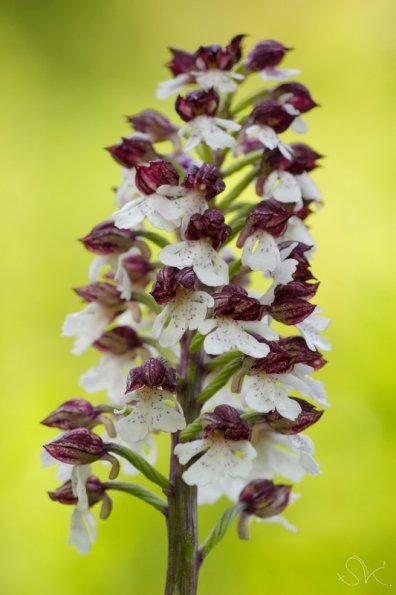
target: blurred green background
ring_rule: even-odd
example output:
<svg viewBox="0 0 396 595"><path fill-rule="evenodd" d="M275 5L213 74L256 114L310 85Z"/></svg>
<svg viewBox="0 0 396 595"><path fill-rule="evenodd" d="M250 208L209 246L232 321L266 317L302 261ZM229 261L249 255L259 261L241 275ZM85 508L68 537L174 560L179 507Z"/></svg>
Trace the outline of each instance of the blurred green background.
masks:
<svg viewBox="0 0 396 595"><path fill-rule="evenodd" d="M309 595L348 593L351 588L337 581L338 571L354 582L343 566L351 555L362 557L371 572L386 560L386 569L377 574L383 582L396 585L395 503L394 308L395 161L394 146L396 129L395 30L396 5L393 0L334 0L327 2L280 0L172 2L111 0L2 0L0 39L1 114L2 278L1 388L2 488L0 492L1 592L7 595L38 593L64 595L154 595L162 592L166 560L165 531L160 518L143 504L119 493L111 519L99 524L99 541L84 559L66 544L70 510L49 501L45 491L59 485L52 472L39 469L39 446L53 434L37 423L61 401L82 394L77 377L98 358L94 354L75 359L70 353L71 342L59 336L64 315L80 307L69 287L85 283L89 257L75 240L112 211L112 187L119 183L119 169L102 149L129 131L122 117L149 106L172 112L172 99L160 105L154 98L155 83L166 78L167 45L193 50L200 44L225 43L236 33L250 33L247 47L264 38L275 38L297 49L285 60L286 67L300 67L315 99L323 106L309 114L310 132L305 140L326 156L325 167L314 174L325 195L325 208L311 221L319 246L313 270L322 282L319 299L326 315L334 318L329 333L334 350L321 376L326 382L333 406L312 431L324 476L306 479L298 489L303 496L285 515L300 528L296 536L279 527L254 524L250 542L239 542L232 530L207 561L201 573L200 593ZM388 589L371 578L366 585L360 568L354 567L361 581L356 593L383 593ZM205 534L224 506L203 509L201 530Z"/></svg>

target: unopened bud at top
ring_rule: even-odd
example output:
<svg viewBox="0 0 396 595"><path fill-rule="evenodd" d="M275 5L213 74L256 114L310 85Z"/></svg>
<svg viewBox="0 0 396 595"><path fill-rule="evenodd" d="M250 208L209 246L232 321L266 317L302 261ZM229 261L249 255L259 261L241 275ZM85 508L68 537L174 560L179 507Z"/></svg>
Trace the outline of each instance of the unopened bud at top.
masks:
<svg viewBox="0 0 396 595"><path fill-rule="evenodd" d="M100 255L117 254L126 252L133 245L135 238L134 234L129 229L120 229L114 225L114 223L110 221L106 221L99 224L92 229L92 231L80 240L89 251Z"/></svg>
<svg viewBox="0 0 396 595"><path fill-rule="evenodd" d="M276 41L272 40L264 40L257 44L249 54L247 55L246 66L250 71L258 71L277 66L282 60L287 52L291 49Z"/></svg>
<svg viewBox="0 0 396 595"><path fill-rule="evenodd" d="M205 413L202 417L203 433L205 437L209 437L218 432L223 434L224 439L233 441L250 440L251 434L251 428L250 424L242 419L239 412L233 407L226 405L219 405L210 413Z"/></svg>
<svg viewBox="0 0 396 595"><path fill-rule="evenodd" d="M125 302L121 297L121 292L116 286L106 282L97 282L89 285L75 288L72 289L85 301L89 303L95 302L107 308L114 309L124 308Z"/></svg>
<svg viewBox="0 0 396 595"><path fill-rule="evenodd" d="M143 387L161 388L170 392L175 392L177 384L176 375L176 371L172 368L166 367L162 362L160 358L150 358L143 363L142 366L131 369L128 375L126 390L127 393L137 390Z"/></svg>
<svg viewBox="0 0 396 595"><path fill-rule="evenodd" d="M156 159L157 155L150 141L140 137L134 137L130 138L123 138L121 142L113 146L107 147L107 149L117 163L129 169L134 167L139 164L146 163L152 160Z"/></svg>
<svg viewBox="0 0 396 595"><path fill-rule="evenodd" d="M286 508L289 502L291 490L291 486L282 484L276 485L272 481L265 479L258 479L248 483L239 495L239 501L243 506L243 512L249 515L253 515L262 518L266 518L278 515Z"/></svg>
<svg viewBox="0 0 396 595"><path fill-rule="evenodd" d="M207 91L201 90L196 90L187 94L186 97L178 96L175 107L178 114L184 121L188 122L199 116L203 115L212 117L216 114L220 99L215 90L212 88Z"/></svg>
<svg viewBox="0 0 396 595"><path fill-rule="evenodd" d="M318 105L312 98L309 91L305 85L297 82L292 82L286 83L280 85L271 91L271 95L274 99L278 100L284 96L287 104L291 105L297 110L302 113L305 113Z"/></svg>
<svg viewBox="0 0 396 595"><path fill-rule="evenodd" d="M223 244L230 235L232 231L231 227L225 224L224 216L222 212L216 209L208 209L202 214L195 214L191 217L185 233L185 238L188 240L198 240L203 238L208 239L214 248L217 249Z"/></svg>
<svg viewBox="0 0 396 595"><path fill-rule="evenodd" d="M213 297L215 301L215 307L214 312L217 317L223 316L227 316L235 320L243 320L248 321L257 320L261 320L265 311L265 307L257 299L250 297L245 289L239 286L230 284L225 286L219 291L214 293Z"/></svg>

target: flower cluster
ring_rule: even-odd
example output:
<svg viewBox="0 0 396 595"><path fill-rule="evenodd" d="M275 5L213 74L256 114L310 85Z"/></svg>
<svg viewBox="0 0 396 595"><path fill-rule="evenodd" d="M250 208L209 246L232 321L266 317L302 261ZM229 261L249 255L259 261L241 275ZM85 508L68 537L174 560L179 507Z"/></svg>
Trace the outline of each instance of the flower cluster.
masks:
<svg viewBox="0 0 396 595"><path fill-rule="evenodd" d="M88 285L74 289L86 307L66 318L62 334L75 339L73 353L79 355L91 347L102 354L98 364L83 374L79 383L87 393L106 392L110 403L95 406L78 397L65 402L42 422L63 432L43 448L44 464L58 463L63 485L49 495L54 500L74 506L70 540L84 554L96 535L90 507L101 501L103 519L111 512L110 489L121 489L148 501L164 511L167 505L131 485L115 481L122 458L125 473L141 473L166 491L169 507L177 506L176 477L178 472L186 486L197 486L200 503L211 503L224 495L236 504L239 516L239 537L247 538L250 518L280 523L295 530L280 514L291 500L291 484L301 481L306 474L319 474L312 440L304 431L319 420L327 403L324 385L312 375L326 363L321 351L330 347L321 333L329 324L313 301L319 286L310 268L315 245L309 229L309 219L321 201L320 192L310 176L322 155L292 136L308 130L303 116L317 105L303 83L282 81L300 72L278 67L290 49L274 40L261 41L246 55L243 48L244 35L237 35L227 44L201 47L193 53L173 48L168 66L173 78L158 85L158 99L181 93L175 98L176 123L152 108L127 118L133 132L106 149L120 167L122 180L116 191L116 210L80 240L95 257L88 271ZM159 431L173 434L169 481L155 469L155 436ZM235 100L242 84L258 72L264 82L275 81L275 86L259 86L257 93ZM110 482L91 476L91 465L98 460L111 465ZM251 272L261 275L266 289L264 293L249 287ZM92 433L102 425L107 434Z"/></svg>

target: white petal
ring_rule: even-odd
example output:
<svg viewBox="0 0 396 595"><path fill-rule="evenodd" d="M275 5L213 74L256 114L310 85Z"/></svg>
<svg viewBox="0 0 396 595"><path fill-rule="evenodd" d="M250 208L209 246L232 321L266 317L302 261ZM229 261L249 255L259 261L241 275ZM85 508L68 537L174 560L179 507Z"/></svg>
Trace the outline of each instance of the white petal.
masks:
<svg viewBox="0 0 396 595"><path fill-rule="evenodd" d="M191 78L189 73L178 74L174 79L172 79L159 83L156 90L156 97L159 99L163 99L167 98L172 95L179 92L185 85L189 83Z"/></svg>
<svg viewBox="0 0 396 595"><path fill-rule="evenodd" d="M121 229L128 229L134 227L138 225L144 220L145 214L143 207L146 197L142 196L141 197L126 203L121 209L113 214L112 218L116 226Z"/></svg>
<svg viewBox="0 0 396 595"><path fill-rule="evenodd" d="M316 185L306 172L295 177L297 181L300 186L303 198L310 200L314 200L317 201L321 200L321 193Z"/></svg>
<svg viewBox="0 0 396 595"><path fill-rule="evenodd" d="M135 406L132 412L120 420L116 425L117 433L121 438L123 440L127 442L136 442L144 439L147 435L149 431L148 424L145 416L139 406Z"/></svg>
<svg viewBox="0 0 396 595"><path fill-rule="evenodd" d="M271 173L267 178L264 185L264 196L272 197L280 202L289 203L298 203L299 206L302 205L302 196L300 187L296 177L288 172L278 171L278 170Z"/></svg>
<svg viewBox="0 0 396 595"><path fill-rule="evenodd" d="M209 448L210 443L203 439L195 440L190 442L180 443L175 447L174 452L177 457L182 465L186 465L190 460L192 458L198 454Z"/></svg>
<svg viewBox="0 0 396 595"><path fill-rule="evenodd" d="M280 80L298 75L301 71L297 69L280 69L272 67L269 67L260 72L261 78L265 81L275 81Z"/></svg>
<svg viewBox="0 0 396 595"><path fill-rule="evenodd" d="M303 118L299 117L296 117L293 121L291 125L291 129L295 132L301 134L306 133L308 130L308 126L306 122Z"/></svg>
<svg viewBox="0 0 396 595"><path fill-rule="evenodd" d="M93 519L92 515L83 513L76 509L72 512L69 540L69 545L73 545L76 547L80 554L84 555L88 553L91 547L91 543L95 540L95 534L92 530L93 526Z"/></svg>
<svg viewBox="0 0 396 595"><path fill-rule="evenodd" d="M131 366L131 356L116 356L109 353L101 359L96 367L92 367L80 377L80 384L87 392L91 394L102 390L106 390L110 399L116 403L120 403L125 393L126 381L126 373Z"/></svg>
<svg viewBox="0 0 396 595"><path fill-rule="evenodd" d="M123 181L117 189L116 193L115 204L120 208L124 206L127 203L141 196L141 194L137 188L135 183L136 171L135 169L131 169L123 168L121 171L122 176L125 177Z"/></svg>
<svg viewBox="0 0 396 595"><path fill-rule="evenodd" d="M110 320L110 316L108 311L97 303L91 303L81 312L70 314L66 317L62 329L63 336L71 337L75 337L76 341L72 350L73 354L78 355L83 354L94 341L100 337L104 329Z"/></svg>
<svg viewBox="0 0 396 595"><path fill-rule="evenodd" d="M286 518L281 515L276 515L271 517L260 519L262 518L255 517L258 522L275 523L280 524L286 528L289 531L293 533L297 533L298 531L296 527L289 522Z"/></svg>
<svg viewBox="0 0 396 595"><path fill-rule="evenodd" d="M255 271L261 271L265 273L272 273L280 263L280 256L279 249L275 240L271 235L265 232L256 232L248 237L244 244L241 259L243 265L248 266Z"/></svg>

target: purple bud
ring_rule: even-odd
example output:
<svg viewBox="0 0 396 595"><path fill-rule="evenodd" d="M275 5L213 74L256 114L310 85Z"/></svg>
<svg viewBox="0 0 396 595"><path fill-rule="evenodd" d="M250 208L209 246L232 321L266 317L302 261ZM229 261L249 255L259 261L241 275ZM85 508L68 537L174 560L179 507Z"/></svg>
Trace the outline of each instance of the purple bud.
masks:
<svg viewBox="0 0 396 595"><path fill-rule="evenodd" d="M153 142L158 142L166 140L176 133L176 129L168 119L159 112L151 109L147 109L134 116L129 116L127 119L136 131L143 133L148 134Z"/></svg>
<svg viewBox="0 0 396 595"><path fill-rule="evenodd" d="M143 386L150 387L160 387L170 392L175 392L177 384L176 375L176 371L172 368L165 367L160 358L150 358L144 362L142 366L130 370L127 381L126 392L127 393L137 390Z"/></svg>
<svg viewBox="0 0 396 595"><path fill-rule="evenodd" d="M247 69L251 71L259 71L277 66L282 60L286 53L291 50L291 49L274 40L264 40L257 44L249 54L247 57L246 64Z"/></svg>
<svg viewBox="0 0 396 595"><path fill-rule="evenodd" d="M94 434L86 428L78 428L67 431L59 438L53 442L44 445L45 450L53 457L61 462L73 465L85 465L96 461L103 457L106 453L102 439L98 435Z"/></svg>
<svg viewBox="0 0 396 595"><path fill-rule="evenodd" d="M198 240L202 238L208 238L214 249L218 249L227 239L230 235L232 231L231 227L225 224L224 216L222 212L216 209L208 209L202 214L195 214L191 217L185 233L185 238L188 240Z"/></svg>
<svg viewBox="0 0 396 595"><path fill-rule="evenodd" d="M100 338L93 342L93 346L101 352L110 353L114 355L124 355L138 348L142 345L142 341L134 330L128 326L118 326L102 334Z"/></svg>
<svg viewBox="0 0 396 595"><path fill-rule="evenodd" d="M316 307L316 306L307 302L305 297L299 297L300 293L300 288L291 290L287 289L288 285L293 285L296 283L301 286L300 282L293 282L284 286L278 286L275 290L275 297L273 303L266 307L266 311L277 321L289 325L294 325L300 323L312 313ZM314 287L313 285L307 287Z"/></svg>
<svg viewBox="0 0 396 595"><path fill-rule="evenodd" d="M49 427L55 427L64 430L69 430L81 427L89 427L92 423L101 413L87 401L83 399L70 399L62 404L45 418L41 423Z"/></svg>
<svg viewBox="0 0 396 595"><path fill-rule="evenodd" d="M79 240L84 244L86 249L93 253L103 255L124 253L133 245L135 238L133 232L127 229L118 229L112 221L106 221L95 226L89 234Z"/></svg>
<svg viewBox="0 0 396 595"><path fill-rule="evenodd" d="M281 339L280 342L282 346L286 351L294 360L296 364L299 363L307 365L317 370L323 367L326 363L326 361L320 352L309 349L304 338L299 336L294 336Z"/></svg>
<svg viewBox="0 0 396 595"><path fill-rule="evenodd" d="M143 194L150 195L154 193L160 185L178 185L179 177L176 169L171 163L164 160L151 161L148 165L138 165L136 168L136 177L135 182L137 187Z"/></svg>
<svg viewBox="0 0 396 595"><path fill-rule="evenodd" d="M221 193L226 187L219 170L215 165L204 163L200 167L193 165L188 171L185 179L182 184L183 187L189 190L193 190L197 192L201 195L208 201L212 200L217 195Z"/></svg>
<svg viewBox="0 0 396 595"><path fill-rule="evenodd" d="M272 431L279 433L288 435L297 434L305 430L318 421L323 414L323 411L319 410L305 400L295 397L289 397L294 401L298 402L301 408L301 412L294 421L283 417L278 411L273 411L260 415L257 421L258 424L264 424L269 427Z"/></svg>
<svg viewBox="0 0 396 595"><path fill-rule="evenodd" d="M72 487L72 481L70 479L54 491L48 493L51 500L60 502L61 504L70 505L76 505L78 502L78 498L74 495ZM90 507L102 500L105 493L105 489L101 481L96 476L89 476L85 485L88 501Z"/></svg>
<svg viewBox="0 0 396 595"><path fill-rule="evenodd" d="M172 53L172 58L168 65L169 68L175 77L176 75L189 73L194 68L194 55L190 53L183 50L176 49L170 48L170 52Z"/></svg>
<svg viewBox="0 0 396 595"><path fill-rule="evenodd" d="M275 485L272 481L265 479L257 479L248 483L239 495L239 501L243 506L243 512L249 515L254 515L260 518L266 518L278 515L287 507L290 498L291 486L279 484Z"/></svg>
<svg viewBox="0 0 396 595"><path fill-rule="evenodd" d="M265 341L270 348L270 351L266 357L254 359L248 358L252 363L251 369L255 372L263 372L267 374L282 374L291 372L296 362L294 355L288 352L283 345L281 340L279 341Z"/></svg>
<svg viewBox="0 0 396 595"><path fill-rule="evenodd" d="M255 106L251 114L251 119L258 125L271 127L276 133L284 132L294 120L296 116L288 113L282 105L274 101L267 100L259 103Z"/></svg>
<svg viewBox="0 0 396 595"><path fill-rule="evenodd" d="M221 432L226 440L238 441L243 440L250 440L251 434L251 425L242 419L239 412L233 407L226 405L218 405L212 413L206 413L202 415L203 427L203 432L205 437L209 437L214 433Z"/></svg>
<svg viewBox="0 0 396 595"><path fill-rule="evenodd" d="M261 320L265 311L265 307L257 299L248 296L248 292L243 288L232 284L224 286L220 291L215 292L213 295L215 302L215 307L214 311L216 317L227 316L235 320L242 320L246 321Z"/></svg>
<svg viewBox="0 0 396 595"><path fill-rule="evenodd" d="M179 95L176 100L175 108L180 117L185 121L188 122L199 116L205 115L213 117L216 113L220 100L218 95L215 90L212 88L207 91L203 90L196 90L189 93L184 97Z"/></svg>
<svg viewBox="0 0 396 595"><path fill-rule="evenodd" d="M274 238L283 234L286 230L288 221L293 215L293 213L285 209L279 202L274 199L270 199L262 201L250 211L247 219L247 223L240 235L237 242L237 246L241 248L248 237L257 231L264 231L271 234Z"/></svg>
<svg viewBox="0 0 396 595"><path fill-rule="evenodd" d="M154 270L154 266L143 256L139 255L132 255L127 257L122 260L122 266L127 273L128 277L133 284L137 286L144 287L149 283L150 279L150 273Z"/></svg>
<svg viewBox="0 0 396 595"><path fill-rule="evenodd" d="M278 169L286 171L294 175L300 175L305 172L309 172L318 167L317 160L322 158L323 156L312 149L307 145L303 143L292 143L288 146L294 151L290 158L286 158L277 148L271 151L266 150L264 157L265 157L265 163L269 165L271 171Z"/></svg>
<svg viewBox="0 0 396 595"><path fill-rule="evenodd" d="M121 299L121 294L115 285L105 282L98 282L83 287L73 288L74 291L85 301L89 303L95 302L105 307L113 309L123 308L125 305L125 301Z"/></svg>
<svg viewBox="0 0 396 595"><path fill-rule="evenodd" d="M175 298L179 287L182 287L189 290L194 290L196 277L191 267L187 267L180 270L175 267L165 266L158 272L156 281L150 293L159 304L166 304Z"/></svg>
<svg viewBox="0 0 396 595"><path fill-rule="evenodd" d="M287 94L292 96L286 100L289 105L290 104L301 113L305 113L318 105L312 98L306 86L297 82L292 82L286 83L280 85L271 91L271 96L277 101L281 96Z"/></svg>
<svg viewBox="0 0 396 595"><path fill-rule="evenodd" d="M308 300L315 296L320 283L310 284L299 281L292 281L287 284L283 285L278 285L275 290L275 303L281 303L291 301L295 299L301 299Z"/></svg>
<svg viewBox="0 0 396 595"><path fill-rule="evenodd" d="M110 153L116 162L127 168L132 168L139 164L146 163L157 158L157 154L154 149L150 141L139 137L135 137L131 138L123 138L121 142L117 144L106 148Z"/></svg>

